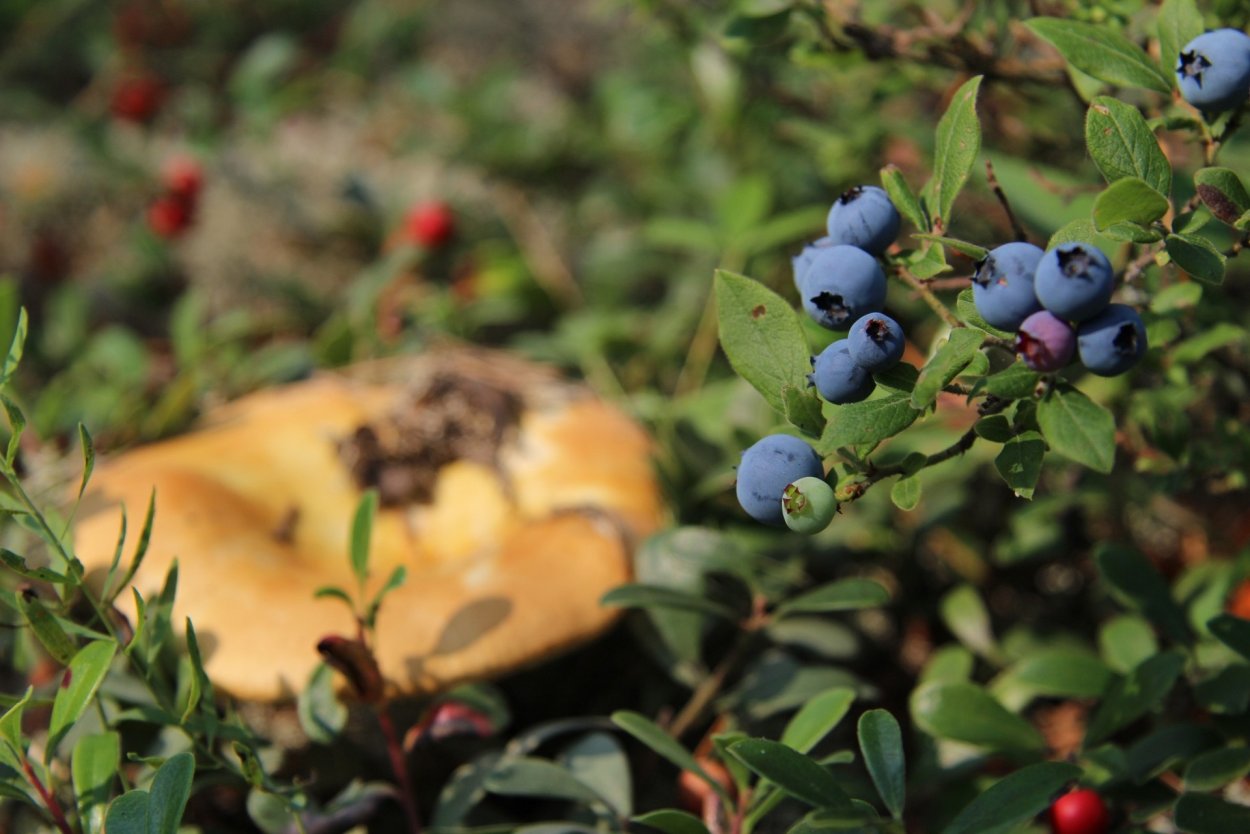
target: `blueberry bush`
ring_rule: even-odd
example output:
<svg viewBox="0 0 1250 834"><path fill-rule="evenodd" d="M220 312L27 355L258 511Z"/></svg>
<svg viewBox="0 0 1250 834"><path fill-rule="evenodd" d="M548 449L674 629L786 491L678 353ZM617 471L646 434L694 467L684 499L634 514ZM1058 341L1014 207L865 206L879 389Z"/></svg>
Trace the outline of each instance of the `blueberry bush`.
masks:
<svg viewBox="0 0 1250 834"><path fill-rule="evenodd" d="M216 7L177 0L20 0L0 8L0 343L11 345L0 372L6 427L0 500L0 828L17 832L526 832L1069 834L1250 831L1250 369L1249 148L1241 123L1250 99L1250 13L1232 0L998 0L988 3L613 0L558 14L545 2L398 5L375 0ZM362 359L411 353L451 338L508 348L581 377L649 426L673 524L636 547L634 579L601 600L625 613L619 629L561 659L422 699L392 699L371 672L368 640L386 598L322 589L352 608L362 637L311 645L326 661L291 705L240 704L206 675L194 623L179 616L177 568L132 623L115 606L145 554L159 499L128 527L104 583L87 582L68 533L98 455L181 431L214 402ZM343 554L359 579L367 575L375 493L365 494Z"/></svg>

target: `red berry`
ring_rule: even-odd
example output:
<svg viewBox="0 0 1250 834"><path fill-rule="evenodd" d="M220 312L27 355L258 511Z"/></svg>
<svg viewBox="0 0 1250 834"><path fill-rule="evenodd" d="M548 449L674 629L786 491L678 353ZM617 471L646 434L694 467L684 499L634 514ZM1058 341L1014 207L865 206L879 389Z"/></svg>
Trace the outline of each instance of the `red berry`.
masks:
<svg viewBox="0 0 1250 834"><path fill-rule="evenodd" d="M455 233L455 218L449 206L442 202L435 201L415 206L406 217L405 230L410 240L427 248L438 248L448 243Z"/></svg>
<svg viewBox="0 0 1250 834"><path fill-rule="evenodd" d="M165 90L161 82L154 77L143 75L137 75L121 79L114 90L111 102L111 111L115 117L134 122L147 122L155 115L163 102Z"/></svg>
<svg viewBox="0 0 1250 834"><path fill-rule="evenodd" d="M1077 789L1059 798L1052 806L1050 812L1050 821L1053 834L1105 834L1110 828L1110 818L1106 805L1096 791L1089 789Z"/></svg>
<svg viewBox="0 0 1250 834"><path fill-rule="evenodd" d="M180 236L190 225L192 217L192 207L187 201L168 195L157 199L148 207L147 218L148 224L154 233L163 238L170 239Z"/></svg>
<svg viewBox="0 0 1250 834"><path fill-rule="evenodd" d="M203 178L202 171L198 162L190 157L176 157L165 165L162 176L165 186L171 194L187 201L194 201L198 195L202 186Z"/></svg>

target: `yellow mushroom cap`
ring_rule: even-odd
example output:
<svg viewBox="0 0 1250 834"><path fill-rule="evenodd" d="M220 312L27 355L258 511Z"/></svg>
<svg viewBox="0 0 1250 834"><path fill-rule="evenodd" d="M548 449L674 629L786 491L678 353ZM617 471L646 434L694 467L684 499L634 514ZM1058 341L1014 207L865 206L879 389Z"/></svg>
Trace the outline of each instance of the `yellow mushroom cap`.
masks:
<svg viewBox="0 0 1250 834"><path fill-rule="evenodd" d="M366 488L379 488L383 500L373 525L367 600L399 564L407 567L406 583L385 598L378 619L374 648L383 676L396 692L427 692L526 665L599 634L615 617L597 602L604 592L630 578L632 542L658 528L663 515L647 434L622 412L541 367L505 354L458 348L360 366L247 396L207 415L201 429L121 454L97 466L75 525L75 551L89 571L106 569L114 556L123 504L133 527L156 489L156 509L149 550L133 584L146 599L157 593L174 559L179 565L178 616L192 619L213 682L241 699L276 700L299 692L320 659L315 646L327 634L355 635L355 622L342 601L314 596L324 586L357 587L348 556L351 521Z"/></svg>

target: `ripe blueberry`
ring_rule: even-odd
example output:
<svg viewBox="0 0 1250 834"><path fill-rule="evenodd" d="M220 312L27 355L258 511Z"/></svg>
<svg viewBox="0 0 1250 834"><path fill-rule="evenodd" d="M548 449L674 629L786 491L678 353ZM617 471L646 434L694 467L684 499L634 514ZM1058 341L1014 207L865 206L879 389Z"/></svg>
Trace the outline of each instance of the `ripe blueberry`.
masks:
<svg viewBox="0 0 1250 834"><path fill-rule="evenodd" d="M1070 362L1074 354L1076 345L1075 334L1069 323L1044 310L1031 315L1020 325L1015 342L1015 350L1026 366L1035 371L1048 372L1060 370Z"/></svg>
<svg viewBox="0 0 1250 834"><path fill-rule="evenodd" d="M849 340L843 339L831 344L813 359L813 372L808 378L817 389L821 397L834 404L847 404L861 401L867 398L876 387L870 372L856 362L849 351Z"/></svg>
<svg viewBox="0 0 1250 834"><path fill-rule="evenodd" d="M835 516L838 506L833 489L823 478L811 477L803 477L785 487L781 500L783 519L787 527L796 532L806 534L815 534L825 529Z"/></svg>
<svg viewBox="0 0 1250 834"><path fill-rule="evenodd" d="M796 288L801 287L807 270L817 255L826 248L834 245L832 238L826 236L806 245L799 254L792 257L793 276Z"/></svg>
<svg viewBox="0 0 1250 834"><path fill-rule="evenodd" d="M903 332L901 327L895 320L881 313L869 313L856 321L850 329L847 340L848 352L855 362L871 374L886 371L893 367L901 360L905 347Z"/></svg>
<svg viewBox="0 0 1250 834"><path fill-rule="evenodd" d="M1044 253L1038 264L1034 279L1034 289L1042 307L1061 318L1076 322L1091 318L1101 312L1109 303L1114 287L1114 274L1108 258L1092 244L1067 241Z"/></svg>
<svg viewBox="0 0 1250 834"><path fill-rule="evenodd" d="M1031 314L1043 308L1034 291L1034 274L1044 253L1040 247L1024 242L1011 242L992 249L979 265L973 279L973 298L977 311L988 324L1003 330L1013 331Z"/></svg>
<svg viewBox="0 0 1250 834"><path fill-rule="evenodd" d="M1225 28L1200 34L1181 49L1175 69L1181 94L1189 102L1208 115L1235 108L1244 102L1250 92L1250 36L1237 29Z"/></svg>
<svg viewBox="0 0 1250 834"><path fill-rule="evenodd" d="M859 247L875 255L881 255L897 237L901 221L899 214L884 190L875 186L857 186L849 189L839 196L830 209L827 219L827 231L835 244L846 244Z"/></svg>
<svg viewBox="0 0 1250 834"><path fill-rule="evenodd" d="M1102 376L1114 376L1123 373L1136 364L1147 348L1147 339L1144 325L1139 315L1133 308L1120 304L1111 304L1103 313L1080 324L1077 329L1077 346L1080 360L1091 373Z"/></svg>
<svg viewBox="0 0 1250 834"><path fill-rule="evenodd" d="M1076 789L1061 797L1052 804L1050 811L1050 823L1053 834L1104 834L1110 829L1110 815L1104 802L1097 792L1090 789Z"/></svg>
<svg viewBox="0 0 1250 834"><path fill-rule="evenodd" d="M823 249L816 254L802 277L799 288L804 308L810 316L822 326L834 330L843 330L861 316L883 306L887 289L885 275L874 257L863 250L851 245L835 245Z"/></svg>
<svg viewBox="0 0 1250 834"><path fill-rule="evenodd" d="M809 444L790 435L774 434L764 437L744 452L737 473L736 494L741 507L755 520L775 526L783 525L782 495L787 485L804 477L823 477L823 462Z"/></svg>

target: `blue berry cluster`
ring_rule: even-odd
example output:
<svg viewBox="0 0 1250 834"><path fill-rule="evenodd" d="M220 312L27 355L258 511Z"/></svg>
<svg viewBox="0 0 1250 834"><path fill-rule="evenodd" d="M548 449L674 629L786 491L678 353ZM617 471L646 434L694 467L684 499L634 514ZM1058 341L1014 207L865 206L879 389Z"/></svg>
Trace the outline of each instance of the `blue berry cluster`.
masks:
<svg viewBox="0 0 1250 834"><path fill-rule="evenodd" d="M1116 280L1110 262L1098 248L1085 242L1065 242L1045 251L1031 244L1014 241L991 250L979 265L973 279L973 299L978 312L987 323L999 329L1016 332L1015 348L1026 366L1041 373L1062 370L1076 358L1092 373L1102 376L1113 376L1124 373L1137 363L1147 348L1145 326L1136 311L1127 305L1110 303Z"/></svg>
<svg viewBox="0 0 1250 834"><path fill-rule="evenodd" d="M876 387L872 374L887 371L900 361L905 347L902 328L894 319L882 313L872 312L862 316L852 325L846 338L834 342L812 359L813 372L807 377L825 400L838 405L862 401L870 395Z"/></svg>

